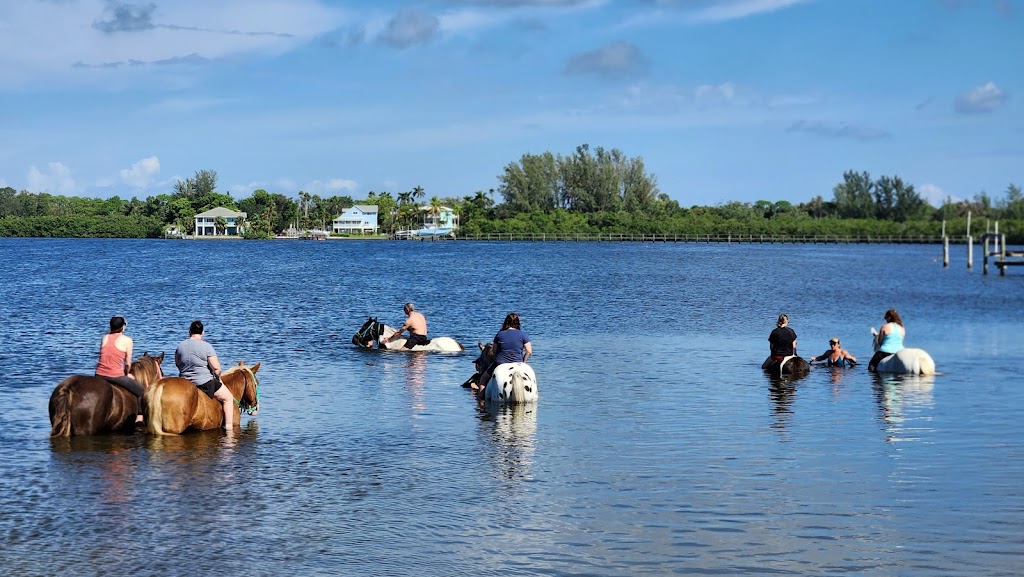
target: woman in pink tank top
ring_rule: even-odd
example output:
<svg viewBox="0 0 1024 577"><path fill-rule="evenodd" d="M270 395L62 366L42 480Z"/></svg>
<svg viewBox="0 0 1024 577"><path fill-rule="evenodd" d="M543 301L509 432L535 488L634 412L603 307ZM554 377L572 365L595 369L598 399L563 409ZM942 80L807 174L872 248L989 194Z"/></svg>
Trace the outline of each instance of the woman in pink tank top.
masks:
<svg viewBox="0 0 1024 577"><path fill-rule="evenodd" d="M122 332L128 325L122 316L115 316L110 319L110 332L101 339L99 358L95 372L96 376L102 377L110 382L127 390L136 396L138 404L136 423L142 423L141 397L145 389L138 381L128 375L133 347L133 340Z"/></svg>

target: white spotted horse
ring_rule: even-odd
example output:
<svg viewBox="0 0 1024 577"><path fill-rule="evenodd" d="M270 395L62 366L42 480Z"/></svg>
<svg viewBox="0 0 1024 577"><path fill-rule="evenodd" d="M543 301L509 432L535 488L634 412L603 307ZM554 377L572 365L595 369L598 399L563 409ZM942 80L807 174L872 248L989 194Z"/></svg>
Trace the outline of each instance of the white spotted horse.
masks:
<svg viewBox="0 0 1024 577"><path fill-rule="evenodd" d="M508 404L528 404L537 402L539 394L537 379L533 370L529 365L523 362L499 364L494 370L488 382L479 384L484 387L483 394L484 400L489 403ZM478 342L481 353L474 362L477 373L462 386L467 387L478 378L490 365L494 359L493 344L484 345Z"/></svg>
<svg viewBox="0 0 1024 577"><path fill-rule="evenodd" d="M381 349L396 351L423 351L446 352L460 352L465 350L463 346L451 337L437 337L430 339L426 345L416 345L411 348L404 348L406 338L397 338L386 343L381 341L397 332L394 328L380 321L375 317L370 317L352 337L352 343L362 348L369 349L375 347Z"/></svg>

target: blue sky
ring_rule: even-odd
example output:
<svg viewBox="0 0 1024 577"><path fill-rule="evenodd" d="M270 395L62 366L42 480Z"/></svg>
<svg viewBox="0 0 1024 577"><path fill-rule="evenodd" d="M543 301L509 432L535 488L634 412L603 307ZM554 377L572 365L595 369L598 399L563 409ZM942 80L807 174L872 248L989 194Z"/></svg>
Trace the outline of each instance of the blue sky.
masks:
<svg viewBox="0 0 1024 577"><path fill-rule="evenodd" d="M1009 183L1024 184L1024 0L428 0L422 1L306 0L152 0L137 3L99 0L0 0L0 186L65 195L131 198L172 192L173 183L204 168L218 171L220 190L242 199L258 188L293 196L300 190L325 196L407 191L421 185L429 196L458 197L497 187L502 168L527 153L571 154L580 143L642 158L662 191L685 206L761 200L803 202L821 194L827 200L846 169L904 178L936 205L947 196L962 200L984 191L1000 199Z"/></svg>

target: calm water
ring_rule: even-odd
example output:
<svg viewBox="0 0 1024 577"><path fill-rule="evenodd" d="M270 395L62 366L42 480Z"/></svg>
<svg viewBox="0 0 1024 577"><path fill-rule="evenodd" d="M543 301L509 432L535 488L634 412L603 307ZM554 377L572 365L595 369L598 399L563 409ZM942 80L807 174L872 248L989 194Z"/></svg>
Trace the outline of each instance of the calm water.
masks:
<svg viewBox="0 0 1024 577"><path fill-rule="evenodd" d="M1019 364L1024 361L1024 270L981 276L980 252L967 272L964 247L954 247L951 268L942 269L939 246L852 246L538 243L232 242L0 239L0 315L6 322L0 389L0 572L5 574L500 575L1018 575L1024 573L1024 393ZM46 402L58 380L93 370L99 338L112 314L126 315L137 351L172 353L193 318L202 319L223 363L260 362L262 409L234 438L213 432L158 439L141 434L50 441ZM482 411L460 383L472 372L472 354L437 355L362 352L348 340L368 314L397 325L405 299L427 314L432 335L450 335L471 346L491 338L508 310L518 310L533 342L542 400L530 411ZM862 367L835 372L820 368L794 383L772 383L759 369L777 313L788 312L803 356L820 355L833 335L864 362L870 357L869 332L889 306L900 310L908 328L907 343L930 351L942 374L931 378L874 378Z"/></svg>

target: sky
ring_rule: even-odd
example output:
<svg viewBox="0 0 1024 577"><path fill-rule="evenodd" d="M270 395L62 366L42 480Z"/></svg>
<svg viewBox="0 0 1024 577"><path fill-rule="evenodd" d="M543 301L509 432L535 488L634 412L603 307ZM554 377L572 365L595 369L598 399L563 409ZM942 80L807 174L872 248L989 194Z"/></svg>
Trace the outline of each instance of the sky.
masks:
<svg viewBox="0 0 1024 577"><path fill-rule="evenodd" d="M258 188L295 197L298 191L363 199L370 191L400 193L421 186L428 197L460 197L499 187L503 169L526 154L573 154L578 145L620 150L629 158L641 158L661 191L684 206L710 206L730 202L829 200L846 170L901 177L937 207L945 198L968 199L982 192L1001 199L1009 183L1024 185L1024 0L148 0L0 0L0 187L69 196L130 198L172 193L175 183L205 168L219 173L218 190L241 200Z"/></svg>

